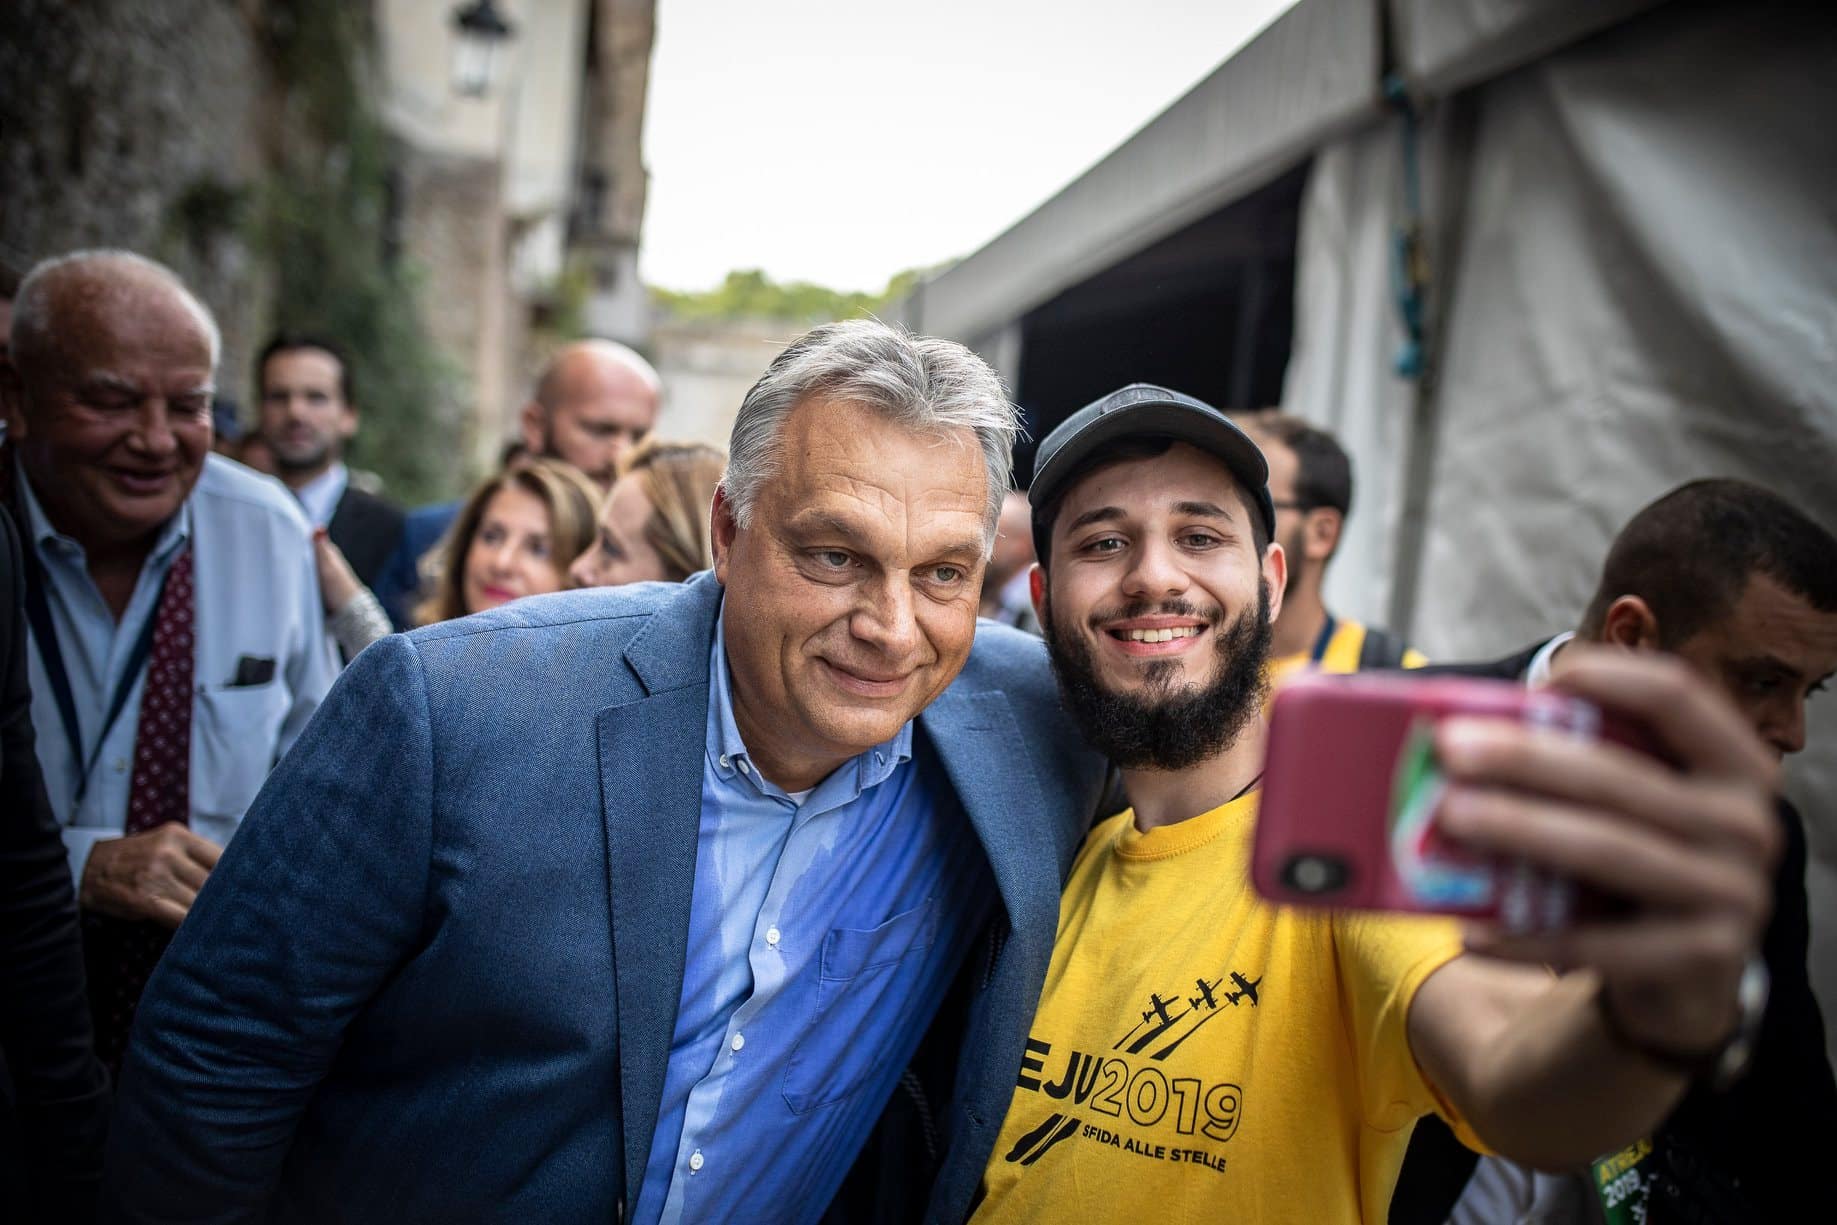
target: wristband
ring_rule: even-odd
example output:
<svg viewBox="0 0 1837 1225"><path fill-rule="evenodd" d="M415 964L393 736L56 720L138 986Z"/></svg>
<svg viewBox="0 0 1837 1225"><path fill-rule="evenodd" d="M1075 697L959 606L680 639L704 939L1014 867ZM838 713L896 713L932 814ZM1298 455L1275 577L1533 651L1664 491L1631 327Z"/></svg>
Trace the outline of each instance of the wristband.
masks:
<svg viewBox="0 0 1837 1225"><path fill-rule="evenodd" d="M1769 994L1770 976L1764 961L1757 955L1749 956L1735 992L1738 1011L1735 1026L1727 1037L1710 1048L1695 1051L1681 1050L1634 1036L1627 1030L1613 1010L1605 982L1596 992L1595 1000L1602 1023L1613 1042L1668 1071L1695 1079L1703 1079L1712 1089L1721 1090L1736 1082L1748 1066L1756 1045Z"/></svg>

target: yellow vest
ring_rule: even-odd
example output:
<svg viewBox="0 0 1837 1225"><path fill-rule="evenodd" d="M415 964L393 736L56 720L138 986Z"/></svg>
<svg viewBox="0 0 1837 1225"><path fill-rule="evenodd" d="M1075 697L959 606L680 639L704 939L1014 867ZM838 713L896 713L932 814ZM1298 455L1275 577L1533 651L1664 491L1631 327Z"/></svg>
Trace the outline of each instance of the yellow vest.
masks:
<svg viewBox="0 0 1837 1225"><path fill-rule="evenodd" d="M1309 653L1301 652L1272 659L1269 666L1272 690L1279 687L1288 679L1312 663L1319 671L1335 674L1349 674L1359 672L1359 662L1367 631L1361 623L1348 620L1338 620L1318 660L1312 660ZM1413 648L1405 648L1401 665L1408 669L1420 668L1428 662L1425 656Z"/></svg>

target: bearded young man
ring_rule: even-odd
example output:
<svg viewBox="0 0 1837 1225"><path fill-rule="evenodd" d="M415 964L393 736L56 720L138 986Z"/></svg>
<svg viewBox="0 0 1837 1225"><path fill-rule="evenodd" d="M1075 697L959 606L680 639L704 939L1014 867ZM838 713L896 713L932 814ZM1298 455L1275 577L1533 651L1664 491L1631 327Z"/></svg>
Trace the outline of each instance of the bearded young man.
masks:
<svg viewBox="0 0 1837 1225"><path fill-rule="evenodd" d="M1082 409L1043 442L1032 488L1038 555L1034 594L1065 700L1089 742L1119 765L1134 807L1097 826L1078 856L1062 900L1058 937L1007 1113L985 1170L977 1221L1132 1220L1150 1203L1156 1220L1382 1220L1414 1121L1433 1110L1473 1141L1541 1165L1586 1159L1652 1126L1689 1082L1681 1067L1712 1060L1752 1022L1752 995L1736 1000L1760 935L1776 838L1766 799L1770 761L1736 716L1680 668L1627 659L1577 659L1566 688L1644 720L1683 763L1677 772L1629 754L1482 720L1444 722L1437 749L1454 783L1441 815L1445 831L1478 852L1520 856L1622 895L1628 915L1542 938L1459 931L1446 920L1277 908L1253 894L1246 865L1266 742L1261 712L1270 630L1286 577L1261 455L1245 435L1207 404L1138 384Z"/></svg>

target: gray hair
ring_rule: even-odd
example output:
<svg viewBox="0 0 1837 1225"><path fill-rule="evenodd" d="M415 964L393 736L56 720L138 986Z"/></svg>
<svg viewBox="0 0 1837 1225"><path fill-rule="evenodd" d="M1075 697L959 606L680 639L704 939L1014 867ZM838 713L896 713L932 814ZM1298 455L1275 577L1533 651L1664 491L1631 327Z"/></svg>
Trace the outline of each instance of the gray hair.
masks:
<svg viewBox="0 0 1837 1225"><path fill-rule="evenodd" d="M143 284L150 280L172 288L195 316L208 337L213 371L221 356L222 336L212 313L173 270L152 259L124 249L97 248L74 251L42 260L28 272L17 290L9 340L12 361L23 370L48 351L52 343L51 286L63 276L112 266L128 273L131 279ZM118 293L128 287L126 279L111 291Z"/></svg>
<svg viewBox="0 0 1837 1225"><path fill-rule="evenodd" d="M825 324L805 334L780 353L743 399L731 435L728 466L721 485L739 526L748 526L759 489L779 471L784 421L793 409L813 396L830 397L869 408L895 423L917 431L972 430L981 448L987 477L987 541L992 544L1001 505L1010 482L1013 442L1019 428L1018 409L1009 401L999 376L976 354L954 341L913 335L874 319Z"/></svg>

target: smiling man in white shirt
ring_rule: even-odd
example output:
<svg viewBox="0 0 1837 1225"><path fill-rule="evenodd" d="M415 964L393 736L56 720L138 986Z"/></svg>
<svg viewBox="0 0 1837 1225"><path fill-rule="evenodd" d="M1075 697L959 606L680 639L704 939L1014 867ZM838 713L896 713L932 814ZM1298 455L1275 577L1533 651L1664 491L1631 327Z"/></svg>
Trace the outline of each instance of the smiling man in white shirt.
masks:
<svg viewBox="0 0 1837 1225"><path fill-rule="evenodd" d="M212 454L211 399L221 340L210 314L169 269L128 252L98 250L46 260L21 285L11 332L12 368L0 372L10 443L4 472L26 547L29 666L39 756L85 914L85 949L101 1054L117 1061L139 989L275 761L304 726L335 676L304 518L281 487Z"/></svg>

